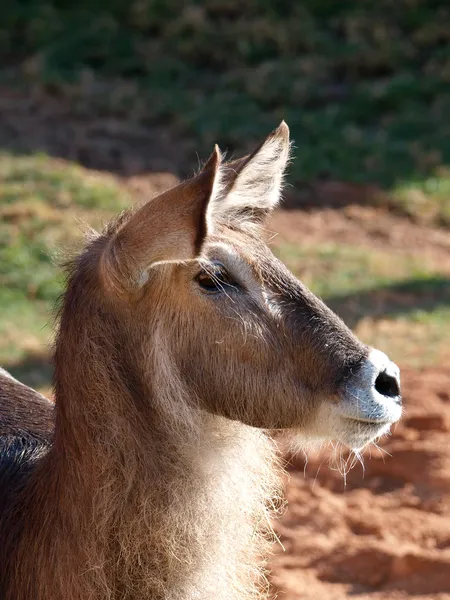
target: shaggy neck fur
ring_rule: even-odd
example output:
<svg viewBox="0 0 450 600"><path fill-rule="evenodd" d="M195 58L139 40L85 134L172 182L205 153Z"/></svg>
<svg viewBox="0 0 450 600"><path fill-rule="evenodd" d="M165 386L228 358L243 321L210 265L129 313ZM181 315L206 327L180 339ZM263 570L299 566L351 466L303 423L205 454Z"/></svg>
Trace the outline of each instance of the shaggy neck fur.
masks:
<svg viewBox="0 0 450 600"><path fill-rule="evenodd" d="M98 340L113 339L105 328L82 317L65 319L63 311L61 329L56 351L56 379L57 417L54 446L39 464L26 492L20 544L12 560L18 565L13 586L7 600L191 600L237 600L266 597L263 560L270 546L269 514L277 496L278 479L272 443L262 431L206 413L192 407L167 353L155 334L155 350L149 358L140 357L142 368L128 367L138 360Z"/></svg>

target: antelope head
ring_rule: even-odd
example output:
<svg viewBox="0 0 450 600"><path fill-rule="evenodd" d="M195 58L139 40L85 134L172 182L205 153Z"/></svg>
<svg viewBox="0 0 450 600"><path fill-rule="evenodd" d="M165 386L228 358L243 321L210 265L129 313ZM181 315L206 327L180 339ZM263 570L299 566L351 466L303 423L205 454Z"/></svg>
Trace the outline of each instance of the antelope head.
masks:
<svg viewBox="0 0 450 600"><path fill-rule="evenodd" d="M289 130L284 121L250 156L230 162L224 162L217 146L200 173L146 203L120 220L91 244L96 247L94 268L89 270L101 292L96 294L97 314L113 315L120 334L120 360L133 367L134 388L144 389L170 385L175 412L177 398L187 399L192 408L240 421L250 426L269 429L292 429L311 439L338 440L356 450L384 433L401 417L399 369L385 354L362 343L339 318L274 256L264 239L264 221L279 202L285 169L289 158Z"/></svg>

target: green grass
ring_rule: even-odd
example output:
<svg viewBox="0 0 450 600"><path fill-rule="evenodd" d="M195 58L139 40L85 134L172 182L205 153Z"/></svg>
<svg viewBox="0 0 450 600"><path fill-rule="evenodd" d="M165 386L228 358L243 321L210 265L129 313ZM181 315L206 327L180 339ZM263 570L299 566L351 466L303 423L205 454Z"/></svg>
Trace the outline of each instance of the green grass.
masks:
<svg viewBox="0 0 450 600"><path fill-rule="evenodd" d="M441 168L450 165L450 27L450 6L446 0L411 1L367 0L293 2L289 0L187 0L115 0L106 4L98 1L82 0L76 3L62 3L55 0L30 0L26 3L15 0L3 7L0 52L27 75L26 88L34 82L68 98L73 115L83 118L97 114L128 119L135 123L163 125L174 133L188 138L200 156L207 156L216 141L233 151L249 147L284 118L289 123L296 145L291 181L298 186L322 178L376 184L396 191L400 207L409 214L436 213L436 222L448 224L448 194L434 204L439 195L430 190ZM431 201L420 201L418 212L404 182L413 181ZM180 174L186 174L189 165L180 165ZM3 70L4 79L11 75L11 70Z"/></svg>
<svg viewBox="0 0 450 600"><path fill-rule="evenodd" d="M277 254L307 286L322 297L331 297L365 291L386 286L394 282L399 282L411 279L421 281L434 274L435 270L420 258L400 255L396 256L391 252L362 247L339 244L333 242L311 246L305 245L283 244L275 248Z"/></svg>
<svg viewBox="0 0 450 600"><path fill-rule="evenodd" d="M70 250L81 237L80 220L84 220L93 226L97 226L130 204L131 198L112 178L91 173L75 165L49 159L44 156L24 157L2 154L0 160L0 362L7 365L16 363L30 353L44 351L51 338L53 305L61 291L62 281L59 270L56 265L60 251L65 249Z"/></svg>
<svg viewBox="0 0 450 600"><path fill-rule="evenodd" d="M447 304L428 311L419 308L403 314L380 316L375 318L368 316L361 319L354 328L355 332L363 341L388 353L390 357L401 365L419 369L430 366L439 366L446 365L450 359L450 336L448 330L448 324L450 320L450 306Z"/></svg>
<svg viewBox="0 0 450 600"><path fill-rule="evenodd" d="M439 173L432 177L427 178L423 180L409 181L405 183L397 185L391 196L392 206L401 212L414 218L419 221L430 224L435 224L446 227L450 227L450 171L447 169L441 169Z"/></svg>
<svg viewBox="0 0 450 600"><path fill-rule="evenodd" d="M112 211L121 209L129 200L124 193L114 182L111 177L105 177L100 174L83 169L71 162L50 160L45 154L37 154L29 157L23 156L15 156L4 152L0 157L1 205L23 203L31 207L40 203L51 209L66 210L74 207Z"/></svg>
<svg viewBox="0 0 450 600"><path fill-rule="evenodd" d="M382 349L402 365L417 367L441 363L448 355L450 344L450 332L447 325L450 320L450 273L439 269L435 262L419 256L412 256L386 250L330 243L312 247L282 243L273 250L309 288L324 299L328 305L346 321L363 341Z"/></svg>

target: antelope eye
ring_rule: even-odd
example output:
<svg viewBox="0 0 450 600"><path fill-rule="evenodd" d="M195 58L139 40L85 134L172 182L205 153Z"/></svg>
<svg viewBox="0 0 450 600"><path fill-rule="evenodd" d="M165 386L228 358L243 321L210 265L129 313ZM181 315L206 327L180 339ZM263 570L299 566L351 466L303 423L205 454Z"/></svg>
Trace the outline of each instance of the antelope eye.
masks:
<svg viewBox="0 0 450 600"><path fill-rule="evenodd" d="M236 284L222 265L214 265L213 267L203 270L196 276L195 280L203 291L211 293L219 293L224 292L226 288L232 287L237 288Z"/></svg>

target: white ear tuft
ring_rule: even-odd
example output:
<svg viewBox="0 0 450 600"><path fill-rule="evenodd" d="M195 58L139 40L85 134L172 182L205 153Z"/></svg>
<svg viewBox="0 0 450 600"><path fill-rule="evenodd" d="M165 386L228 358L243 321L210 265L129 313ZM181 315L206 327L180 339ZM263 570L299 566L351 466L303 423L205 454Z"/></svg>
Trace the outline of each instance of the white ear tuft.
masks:
<svg viewBox="0 0 450 600"><path fill-rule="evenodd" d="M275 208L280 199L285 169L289 159L289 129L286 123L283 121L250 156L221 166L221 184L215 188L208 210L210 220L226 222L233 218L260 221Z"/></svg>

